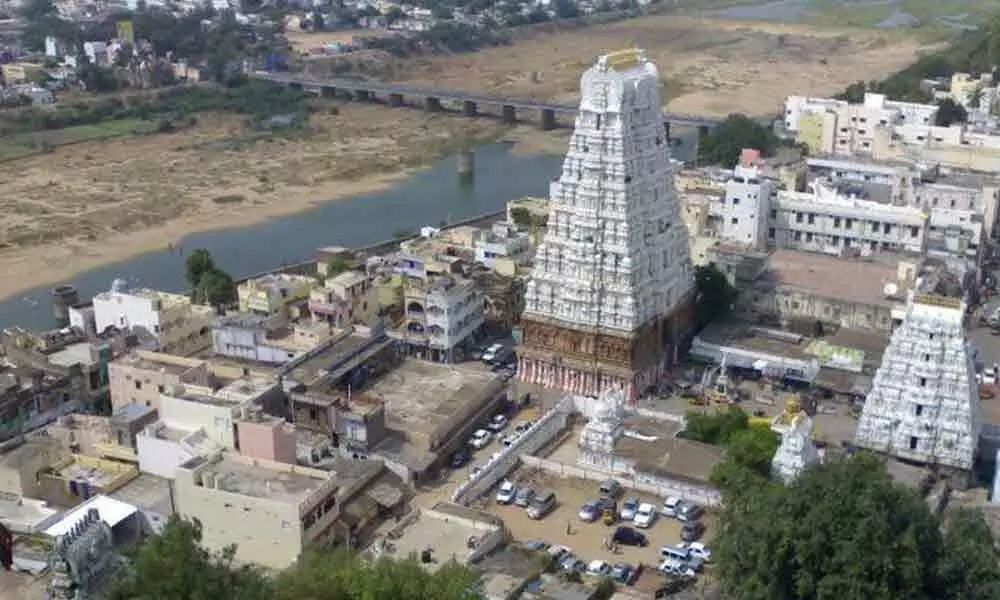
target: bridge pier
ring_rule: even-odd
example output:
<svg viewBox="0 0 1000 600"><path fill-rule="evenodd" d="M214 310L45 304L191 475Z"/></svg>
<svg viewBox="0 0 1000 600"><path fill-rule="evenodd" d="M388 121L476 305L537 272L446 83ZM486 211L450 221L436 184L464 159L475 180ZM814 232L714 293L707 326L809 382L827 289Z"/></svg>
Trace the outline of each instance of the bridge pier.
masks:
<svg viewBox="0 0 1000 600"><path fill-rule="evenodd" d="M388 99L389 97L389 105L392 107L399 107L403 106L404 98L402 94L394 93L390 93Z"/></svg>
<svg viewBox="0 0 1000 600"><path fill-rule="evenodd" d="M548 131L556 128L556 120L555 111L551 109L541 109L540 113L541 119L541 126L542 130Z"/></svg>
<svg viewBox="0 0 1000 600"><path fill-rule="evenodd" d="M462 111L464 117L473 117L477 116L478 112L478 107L475 101L465 100L463 103L463 107Z"/></svg>
<svg viewBox="0 0 1000 600"><path fill-rule="evenodd" d="M441 112L442 108L440 99L437 97L430 96L425 99L425 109L429 112Z"/></svg>
<svg viewBox="0 0 1000 600"><path fill-rule="evenodd" d="M303 88L303 84L298 82L289 82L288 85L291 89L298 90L302 90Z"/></svg>
<svg viewBox="0 0 1000 600"><path fill-rule="evenodd" d="M516 108L512 105L502 105L501 111L502 115L502 119L503 123L511 125L516 124L517 120Z"/></svg>
<svg viewBox="0 0 1000 600"><path fill-rule="evenodd" d="M355 99L360 102L367 102L372 100L372 93L368 90L356 90L354 93Z"/></svg>
<svg viewBox="0 0 1000 600"><path fill-rule="evenodd" d="M671 140L671 125L669 121L665 119L664 123L665 137L669 147Z"/></svg>
<svg viewBox="0 0 1000 600"><path fill-rule="evenodd" d="M329 86L325 86L321 87L321 97L328 98L335 98L337 90L335 87Z"/></svg>

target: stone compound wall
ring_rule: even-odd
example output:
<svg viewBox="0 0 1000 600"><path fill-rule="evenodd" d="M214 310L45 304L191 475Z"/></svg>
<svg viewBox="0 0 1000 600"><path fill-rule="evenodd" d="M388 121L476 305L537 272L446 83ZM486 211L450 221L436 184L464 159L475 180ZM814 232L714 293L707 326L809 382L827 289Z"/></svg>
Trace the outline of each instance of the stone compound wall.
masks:
<svg viewBox="0 0 1000 600"><path fill-rule="evenodd" d="M497 457L486 464L481 470L459 486L452 495L452 501L458 504L467 505L490 490L513 470L523 460L546 445L561 431L567 426L570 417L574 411L573 397L566 397L559 401L555 406L540 417L536 423L510 446L504 449Z"/></svg>
<svg viewBox="0 0 1000 600"><path fill-rule="evenodd" d="M708 507L715 507L721 505L721 496L719 492L709 487L644 473L632 474L613 473L589 466L572 465L534 456L522 456L521 460L528 466L540 469L561 477L574 477L598 482L610 478L616 479L624 488L637 490L655 495L660 498L672 496Z"/></svg>

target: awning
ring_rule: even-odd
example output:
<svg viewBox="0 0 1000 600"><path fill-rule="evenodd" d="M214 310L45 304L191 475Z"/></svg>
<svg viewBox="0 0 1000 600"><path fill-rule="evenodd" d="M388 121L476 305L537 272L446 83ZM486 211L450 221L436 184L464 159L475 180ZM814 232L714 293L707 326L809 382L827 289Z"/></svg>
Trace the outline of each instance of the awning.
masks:
<svg viewBox="0 0 1000 600"><path fill-rule="evenodd" d="M90 509L97 509L102 521L112 528L139 511L137 508L127 503L99 494L63 515L61 519L46 530L45 534L56 538L67 533L80 522Z"/></svg>

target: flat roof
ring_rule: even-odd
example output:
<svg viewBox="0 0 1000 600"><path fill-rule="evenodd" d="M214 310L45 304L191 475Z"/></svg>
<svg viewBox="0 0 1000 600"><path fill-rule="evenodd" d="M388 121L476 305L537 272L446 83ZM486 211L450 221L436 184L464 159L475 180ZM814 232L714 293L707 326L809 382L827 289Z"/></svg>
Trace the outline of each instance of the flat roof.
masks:
<svg viewBox="0 0 1000 600"><path fill-rule="evenodd" d="M174 375L179 376L193 368L197 367L197 364L178 364L177 360L171 360L178 358L171 355L163 355L169 357L159 361L153 352L146 355L141 355L136 352L131 352L112 361L112 364L117 364L138 369L157 371ZM193 359L192 362L198 362Z"/></svg>
<svg viewBox="0 0 1000 600"><path fill-rule="evenodd" d="M112 528L137 512L137 508L125 502L103 495L97 495L64 514L63 518L48 528L45 532L48 536L56 537L66 534L84 517L91 508L96 508L103 522Z"/></svg>
<svg viewBox="0 0 1000 600"><path fill-rule="evenodd" d="M113 492L110 497L130 504L144 511L163 516L169 516L174 513L170 480L147 473L140 473L140 475Z"/></svg>
<svg viewBox="0 0 1000 600"><path fill-rule="evenodd" d="M713 468L722 458L723 452L721 448L675 437L682 429L681 423L638 416L625 418L624 424L625 432L615 443L615 452L624 458L635 460L636 470L673 476L678 476L687 480L702 483L708 481Z"/></svg>
<svg viewBox="0 0 1000 600"><path fill-rule="evenodd" d="M473 366L461 364L443 364L408 358L395 369L384 375L362 394L384 403L388 423L403 431L428 435L463 411L470 404L481 400L485 391L500 379L478 362Z"/></svg>
<svg viewBox="0 0 1000 600"><path fill-rule="evenodd" d="M737 323L712 323L697 335L705 342L722 346L729 346L757 352L801 360L808 360L816 358L806 351L812 338L789 333L787 337L775 335L768 335L768 329Z"/></svg>
<svg viewBox="0 0 1000 600"><path fill-rule="evenodd" d="M62 449L62 444L59 440L46 434L27 436L22 443L0 455L0 464L4 464L13 469L19 469L24 466L30 464L37 456L48 451Z"/></svg>
<svg viewBox="0 0 1000 600"><path fill-rule="evenodd" d="M758 280L758 284L771 284L778 288L791 289L817 296L862 304L889 307L898 306L900 302L884 297L884 287L887 282L897 282L897 264L906 258L899 256L884 256L879 259L845 258L788 250L776 250L771 255L764 273Z"/></svg>
<svg viewBox="0 0 1000 600"><path fill-rule="evenodd" d="M91 347L89 342L77 342L79 343L70 344L59 350L48 355L49 362L59 365L69 367L77 364L86 365L91 365L94 361L91 351Z"/></svg>
<svg viewBox="0 0 1000 600"><path fill-rule="evenodd" d="M217 487L221 490L250 497L263 498L289 503L301 503L312 493L319 489L330 477L320 477L301 470L281 469L262 464L246 463L224 455L212 463L202 472L215 474Z"/></svg>
<svg viewBox="0 0 1000 600"><path fill-rule="evenodd" d="M373 343L372 337L352 334L339 339L326 348L294 367L288 374L291 379L308 386L314 383L322 377L330 373L330 369L340 367L344 361L353 355L359 354L368 345Z"/></svg>
<svg viewBox="0 0 1000 600"><path fill-rule="evenodd" d="M59 511L48 507L44 501L25 498L0 497L0 522L15 533L35 533L58 515Z"/></svg>
<svg viewBox="0 0 1000 600"><path fill-rule="evenodd" d="M502 526L502 521L499 525L492 515L469 509L468 515L455 511L449 510L449 506L440 504L431 509L422 509L410 520L404 521L394 529L394 535L388 548L392 550L391 556L404 559L412 554L418 554L426 549L432 549L434 561L423 566L435 570L453 558L461 564L465 564L472 552L467 543L470 537L479 537ZM369 549L376 551L380 548L380 540L376 540Z"/></svg>

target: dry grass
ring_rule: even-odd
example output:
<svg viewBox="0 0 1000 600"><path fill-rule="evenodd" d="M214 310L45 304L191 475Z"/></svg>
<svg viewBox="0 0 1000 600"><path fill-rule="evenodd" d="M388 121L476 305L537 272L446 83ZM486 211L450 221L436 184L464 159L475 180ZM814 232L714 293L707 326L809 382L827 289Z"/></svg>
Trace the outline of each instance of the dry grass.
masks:
<svg viewBox="0 0 1000 600"><path fill-rule="evenodd" d="M758 116L777 113L784 97L793 94L832 94L840 91L852 81L877 79L911 63L926 46L899 33L864 30L824 29L801 25L713 20L676 16L651 16L589 28L539 35L511 46L490 49L475 54L415 60L394 69L399 78L410 82L481 91L519 97L573 101L577 98L580 73L602 52L633 46L646 49L651 59L656 62L666 82L669 107L679 112L720 115L738 111Z"/></svg>

